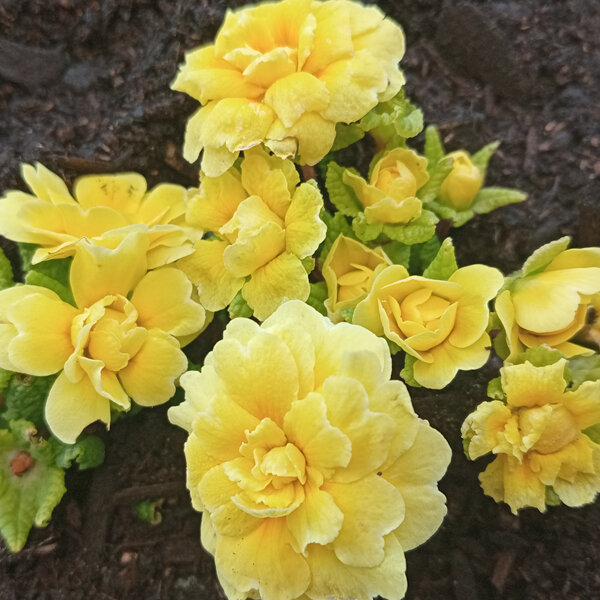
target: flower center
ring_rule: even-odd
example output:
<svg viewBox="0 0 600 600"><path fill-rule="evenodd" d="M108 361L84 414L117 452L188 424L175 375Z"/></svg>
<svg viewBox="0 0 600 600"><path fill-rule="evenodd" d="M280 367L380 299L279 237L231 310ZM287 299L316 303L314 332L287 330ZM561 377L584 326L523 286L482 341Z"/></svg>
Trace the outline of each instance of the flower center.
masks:
<svg viewBox="0 0 600 600"><path fill-rule="evenodd" d="M551 411L545 422L543 430L540 436L534 444L532 449L541 454L550 454L556 452L572 442L579 436L580 432L572 415L563 405L551 405ZM533 420L535 417L534 413L535 409L523 410L519 417L519 424L522 431L525 432L535 426Z"/></svg>
<svg viewBox="0 0 600 600"><path fill-rule="evenodd" d="M400 198L405 198L415 196L418 188L417 182L415 177L411 170L401 161L397 161L395 167L386 168L381 170L376 183L376 187L385 192L388 193L393 184L394 188L394 196Z"/></svg>
<svg viewBox="0 0 600 600"><path fill-rule="evenodd" d="M339 277L337 281L338 285L338 300L342 301L354 298L364 293L368 293L371 287L373 276L373 270L366 266L355 263L350 263L351 270Z"/></svg>

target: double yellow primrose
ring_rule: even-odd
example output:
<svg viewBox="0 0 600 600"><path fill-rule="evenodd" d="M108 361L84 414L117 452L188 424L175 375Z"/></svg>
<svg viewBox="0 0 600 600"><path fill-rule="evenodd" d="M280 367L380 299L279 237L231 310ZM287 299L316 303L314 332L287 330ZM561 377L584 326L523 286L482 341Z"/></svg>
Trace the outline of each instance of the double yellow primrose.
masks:
<svg viewBox="0 0 600 600"><path fill-rule="evenodd" d="M499 270L483 265L470 265L456 270L447 281L409 275L407 270L402 265L393 265L381 271L374 281L370 292L366 298L357 305L353 317L353 323L364 326L378 335L384 335L408 354L416 358L414 365L414 377L421 386L436 389L444 388L454 378L458 370L469 370L481 368L489 356L490 338L486 331L489 319L488 302L495 296L505 280Z"/></svg>
<svg viewBox="0 0 600 600"><path fill-rule="evenodd" d="M0 201L0 235L12 240L40 245L33 257L33 264L48 259L72 256L78 241L83 238L100 245L114 248L129 232L146 231L149 239L148 266L153 268L175 261L193 250L191 238L200 237L202 232L194 232L185 226L185 218L187 191L181 186L170 184L160 184L148 192L145 178L136 172L111 175L89 175L78 178L75 182L72 196L62 179L37 162L36 166L22 165L22 175L32 194L10 190Z"/></svg>
<svg viewBox="0 0 600 600"><path fill-rule="evenodd" d="M497 455L480 476L481 485L485 493L498 502L507 502L515 515L520 508L533 507L545 512L549 488L565 505L576 507L592 502L600 489L600 447L582 431L600 422L600 381L586 381L575 390L567 390L564 375L566 360L562 359L548 366L536 367L529 362L505 367L501 370L502 385L506 398L505 402L498 400L481 403L462 425L462 434L466 441L468 458L475 459L491 452Z"/></svg>
<svg viewBox="0 0 600 600"><path fill-rule="evenodd" d="M232 166L239 153L264 142L274 153L283 158L298 156L303 163L313 165L320 161L331 148L336 134L336 123L351 123L360 119L380 102L391 99L402 87L405 80L397 65L404 53L404 37L400 28L377 8L345 0L285 0L281 2L268 2L228 12L214 43L189 52L172 87L197 99L203 105L187 123L183 156L192 163L203 150L202 169L209 176L219 176Z"/></svg>
<svg viewBox="0 0 600 600"><path fill-rule="evenodd" d="M422 211L422 202L416 195L418 190L428 181L427 160L411 150L404 148L395 148L382 156L373 167L369 182L350 170L345 170L343 174L343 182L354 190L358 199L364 207L364 212L367 223L405 224L419 217Z"/></svg>
<svg viewBox="0 0 600 600"><path fill-rule="evenodd" d="M114 250L83 243L78 245L71 267L70 282L76 306L64 302L52 291L43 287L28 285L11 287L0 292L0 368L37 376L59 374L50 390L45 407L45 418L52 432L62 441L72 444L86 426L98 419L109 425L111 405L121 410L129 410L131 400L142 406L152 406L167 402L175 392L175 380L187 367L187 360L179 345L192 340L207 323L205 309L192 298L192 284L180 270L167 266L147 273L148 238L140 234L130 234Z"/></svg>
<svg viewBox="0 0 600 600"><path fill-rule="evenodd" d="M495 310L506 332L509 354L506 360L513 362L518 355L527 348L544 344L557 349L566 356L592 354L591 350L570 341L585 325L588 312L600 294L600 247L599 248L567 249L558 253L548 262L529 272L527 261L524 268L524 274L518 277L496 299ZM552 243L558 244L568 238ZM535 258L535 253L528 262Z"/></svg>
<svg viewBox="0 0 600 600"><path fill-rule="evenodd" d="M254 148L246 153L239 170L235 167L216 178L202 177L199 193L190 200L187 215L188 222L195 227L213 232L219 238L196 241L194 253L176 263L197 286L201 303L209 310L216 311L228 305L240 290L257 318L263 320L287 299L307 300L310 290L307 272L301 260L311 257L325 237L326 227L319 216L323 206L323 199L317 187L311 182L299 184L299 176L292 162L268 155L262 148Z"/></svg>
<svg viewBox="0 0 600 600"><path fill-rule="evenodd" d="M414 413L405 385L399 381L390 381L391 359L386 343L363 328L346 323L334 324L302 302L292 301L283 305L261 325L242 317L229 322L222 339L207 357L202 372L186 372L180 380L186 394L186 402L168 411L170 420L190 432L185 447L188 486L194 507L202 513L202 543L215 557L218 577L229 600L251 597L266 600L369 598L380 595L392 600L403 598L406 588L404 551L421 544L437 530L446 512L445 499L436 487L450 460L450 448L442 436Z"/></svg>

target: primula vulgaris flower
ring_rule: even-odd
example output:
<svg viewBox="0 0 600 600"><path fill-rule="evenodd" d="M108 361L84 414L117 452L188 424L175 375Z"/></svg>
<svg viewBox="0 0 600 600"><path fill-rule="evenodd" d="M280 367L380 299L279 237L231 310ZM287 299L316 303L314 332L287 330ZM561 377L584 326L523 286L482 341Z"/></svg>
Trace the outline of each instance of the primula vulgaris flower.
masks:
<svg viewBox="0 0 600 600"><path fill-rule="evenodd" d="M468 153L464 151L460 150L448 154L447 157L453 159L452 169L442 183L439 194L441 202L445 205L458 210L464 210L470 208L474 200L483 184L484 175L478 167L474 165Z"/></svg>
<svg viewBox="0 0 600 600"><path fill-rule="evenodd" d="M353 308L367 295L370 290L374 278L384 267L393 264L381 248L372 249L351 238L340 235L333 244L324 262L321 270L328 289L328 297L325 301L325 306L328 312L329 318L336 322L341 320L340 310Z"/></svg>
<svg viewBox="0 0 600 600"><path fill-rule="evenodd" d="M188 222L194 226L214 232L220 238L195 242L195 252L177 263L197 286L200 300L208 310L215 311L228 305L240 289L245 299L258 319L263 320L287 299L307 300L310 290L307 272L301 260L311 256L325 237L326 227L319 217L324 202L317 187L311 182L299 184L299 176L292 162L266 154L260 147L246 152L240 170L233 168L217 178L202 177L199 193L190 200L187 215Z"/></svg>
<svg viewBox="0 0 600 600"><path fill-rule="evenodd" d="M406 589L404 552L422 543L437 530L446 512L444 496L437 490L437 482L447 469L451 450L442 436L415 415L405 386L399 381L390 381L391 361L386 343L363 328L346 323L334 324L300 301L286 303L260 326L248 319L235 318L207 358L202 371L185 373L180 380L186 392L186 402L168 411L170 420L191 432L185 447L189 486L194 507L202 512L202 543L215 557L218 576L229 599L242 600L249 596L269 600L367 598L380 595L392 600L402 598Z"/></svg>
<svg viewBox="0 0 600 600"><path fill-rule="evenodd" d="M503 282L503 275L496 269L482 265L470 265L456 270L447 281L409 275L407 270L402 265L393 265L382 270L376 278L367 297L357 305L353 317L353 323L364 326L378 335L384 335L408 354L417 359L414 365L414 377L419 384L429 388L440 389L449 384L459 370L470 370L480 368L489 357L490 337L486 331L489 319L488 301L495 297Z"/></svg>
<svg viewBox="0 0 600 600"><path fill-rule="evenodd" d="M505 367L501 370L502 386L507 399L484 402L463 422L462 431L468 458L475 459L491 452L497 456L479 476L484 492L498 502L506 502L515 514L520 508L533 507L545 512L549 489L553 494L549 495L571 507L581 506L593 501L600 488L600 447L582 431L600 422L600 381L586 381L575 390L567 390L564 375L566 360L562 359L548 366L536 367L529 362Z"/></svg>
<svg viewBox="0 0 600 600"><path fill-rule="evenodd" d="M96 244L113 248L128 234L135 231L147 231L149 236L148 267L154 268L176 260L192 252L192 243L189 238L201 237L201 233L185 227L186 189L174 184L160 184L148 192L145 177L136 173L126 173L111 175L89 175L78 178L75 182L72 196L62 179L39 163L34 167L25 163L22 167L22 176L33 194L10 190L0 201L0 234L14 241L32 243L40 246L33 258L34 264L46 259L59 258L73 255L78 241L84 237Z"/></svg>
<svg viewBox="0 0 600 600"><path fill-rule="evenodd" d="M304 164L316 164L331 149L336 133L336 123L350 123L360 119L380 102L391 99L401 88L405 80L397 65L404 53L404 37L400 28L377 8L343 0L285 0L250 6L228 13L214 43L189 52L172 87L195 98L203 105L188 121L184 147L184 158L193 162L203 150L202 171L211 176L218 176L231 167L239 152L263 143L282 158L298 156Z"/></svg>
<svg viewBox="0 0 600 600"><path fill-rule="evenodd" d="M505 360L512 361L526 348L544 344L557 349L567 356L591 354L591 350L569 341L585 326L588 310L598 299L600 292L600 248L566 249L570 239L565 237L540 248L526 261L522 271L509 280L508 287L496 299L495 310L505 330L509 354Z"/></svg>
<svg viewBox="0 0 600 600"><path fill-rule="evenodd" d="M422 211L422 201L416 197L417 190L425 184L429 178L427 171L427 160L423 157L418 156L414 151L404 148L395 148L382 156L373 167L369 183L350 170L345 170L343 176L344 183L351 187L364 207L364 212L367 223L405 224L419 217Z"/></svg>
<svg viewBox="0 0 600 600"><path fill-rule="evenodd" d="M204 308L192 298L192 284L181 271L172 267L164 267L147 273L147 237L141 234L130 234L114 250L80 242L71 266L70 281L76 307L64 302L52 291L43 287L27 285L11 287L0 292L0 368L37 376L59 374L49 393L45 409L46 420L53 433L64 442L73 443L85 426L99 419L109 425L111 405L121 410L129 410L131 398L141 406L153 406L166 402L175 392L174 380L187 368L187 360L179 345L192 340L203 328L207 320Z"/></svg>

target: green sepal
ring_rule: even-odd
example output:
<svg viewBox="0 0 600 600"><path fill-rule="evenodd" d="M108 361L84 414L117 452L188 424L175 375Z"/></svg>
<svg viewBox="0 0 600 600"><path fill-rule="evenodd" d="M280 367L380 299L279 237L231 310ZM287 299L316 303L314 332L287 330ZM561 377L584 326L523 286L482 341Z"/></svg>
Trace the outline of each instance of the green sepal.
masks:
<svg viewBox="0 0 600 600"><path fill-rule="evenodd" d="M411 248L415 247L413 246L406 245L396 241L392 241L385 244L381 247L390 260L395 264L399 264L404 266L408 269L410 264L411 254Z"/></svg>
<svg viewBox="0 0 600 600"><path fill-rule="evenodd" d="M355 311L355 307L349 307L340 310L340 314L343 319L348 323L352 323L353 317Z"/></svg>
<svg viewBox="0 0 600 600"><path fill-rule="evenodd" d="M47 396L57 376L55 375L39 377L15 373L12 376L3 394L5 400L6 408L3 417L8 421L19 419L24 419L40 426L44 424L44 408Z"/></svg>
<svg viewBox="0 0 600 600"><path fill-rule="evenodd" d="M25 277L25 283L31 285L41 286L49 289L56 293L63 301L75 306L76 306L70 287L63 284L59 281L37 270L30 270Z"/></svg>
<svg viewBox="0 0 600 600"><path fill-rule="evenodd" d="M562 504L560 497L556 493L552 486L546 486L545 493L545 501L546 505L551 506L557 506Z"/></svg>
<svg viewBox="0 0 600 600"><path fill-rule="evenodd" d="M446 238L442 243L438 252L434 259L424 271L423 276L430 279L444 280L448 280L450 277L458 268L455 256L455 252L452 240L451 238Z"/></svg>
<svg viewBox="0 0 600 600"><path fill-rule="evenodd" d="M485 179L489 162L491 158L501 143L499 141L495 141L484 146L470 157L472 164L478 168L482 175L483 179Z"/></svg>
<svg viewBox="0 0 600 600"><path fill-rule="evenodd" d="M336 136L331 151L334 152L346 148L364 137L365 133L357 124L352 124L336 123Z"/></svg>
<svg viewBox="0 0 600 600"><path fill-rule="evenodd" d="M476 214L485 214L503 206L523 201L527 198L527 194L516 189L497 187L487 187L480 190L474 199L470 210Z"/></svg>
<svg viewBox="0 0 600 600"><path fill-rule="evenodd" d="M162 514L160 510L164 502L163 498L153 501L148 500L140 502L135 505L134 512L137 518L151 525L159 525L162 521Z"/></svg>
<svg viewBox="0 0 600 600"><path fill-rule="evenodd" d="M324 305L324 301L327 299L328 295L327 287L325 281L319 281L321 282L310 283L310 293L306 303L323 315L327 317L327 311Z"/></svg>
<svg viewBox="0 0 600 600"><path fill-rule="evenodd" d="M565 236L548 243L535 250L525 262L521 272L522 276L527 276L544 270L557 256L568 248L571 240L570 236Z"/></svg>
<svg viewBox="0 0 600 600"><path fill-rule="evenodd" d="M452 170L454 161L452 157L445 157L428 168L429 178L425 184L417 191L417 197L427 204L435 200L438 196L443 182Z"/></svg>
<svg viewBox="0 0 600 600"><path fill-rule="evenodd" d="M598 423L584 430L583 429L583 433L596 444L600 444L600 423Z"/></svg>
<svg viewBox="0 0 600 600"><path fill-rule="evenodd" d="M502 386L501 377L497 377L489 381L487 388L487 396L495 400L499 400L504 401L505 395Z"/></svg>
<svg viewBox="0 0 600 600"><path fill-rule="evenodd" d="M426 128L425 133L424 155L427 159L430 166L435 166L441 161L446 153L439 131L435 125L431 125Z"/></svg>
<svg viewBox="0 0 600 600"><path fill-rule="evenodd" d="M309 274L314 270L316 262L314 258L312 256L308 256L300 260L307 274Z"/></svg>
<svg viewBox="0 0 600 600"><path fill-rule="evenodd" d="M1 290L14 286L14 277L12 267L10 262L3 251L0 247L0 290Z"/></svg>
<svg viewBox="0 0 600 600"><path fill-rule="evenodd" d="M322 265L336 239L341 235L352 238L356 238L352 227L344 215L338 211L333 216L329 213L323 210L321 213L321 220L327 225L327 231L325 239L319 251L319 262Z"/></svg>
<svg viewBox="0 0 600 600"><path fill-rule="evenodd" d="M72 444L67 444L53 436L49 439L49 443L53 450L55 463L59 468L66 469L71 467L73 462L77 463L80 470L84 470L97 467L104 462L105 452L105 447L103 442L98 436L80 436L76 443Z"/></svg>
<svg viewBox="0 0 600 600"><path fill-rule="evenodd" d="M600 354L594 354L590 356L580 356L569 359L569 365L572 375L572 386L575 390L577 388L586 381L596 381L600 379Z"/></svg>
<svg viewBox="0 0 600 600"><path fill-rule="evenodd" d="M558 350L546 345L542 345L528 348L517 357L514 364L521 364L527 361L536 367L541 367L548 366L555 363L564 358L564 355Z"/></svg>
<svg viewBox="0 0 600 600"><path fill-rule="evenodd" d="M406 353L404 366L400 373L400 377L403 379L406 384L412 387L422 387L416 380L414 376L414 365L417 360L415 357Z"/></svg>
<svg viewBox="0 0 600 600"><path fill-rule="evenodd" d="M343 175L345 168L340 166L336 162L332 161L328 163L325 185L331 202L343 215L352 216L358 215L361 211L363 207L353 190L343 182Z"/></svg>
<svg viewBox="0 0 600 600"><path fill-rule="evenodd" d="M47 441L36 437L36 429L32 423L22 420L10 421L9 430L0 430L0 532L11 552L16 552L22 549L26 542L31 526L42 527L46 526L55 507L60 501L66 490L64 483L64 471L54 465L53 451ZM30 466L19 475L14 474L12 469L14 460L20 452L27 453L33 460Z"/></svg>
<svg viewBox="0 0 600 600"><path fill-rule="evenodd" d="M506 360L510 353L510 350L508 346L506 333L501 321L495 312L490 312L489 323L488 322L487 332L491 334L493 348L495 352L502 360ZM493 335L494 331L496 335Z"/></svg>
<svg viewBox="0 0 600 600"><path fill-rule="evenodd" d="M253 312L252 308L248 304L244 298L240 289L233 299L227 309L229 314L230 319L241 317L247 318L252 316Z"/></svg>

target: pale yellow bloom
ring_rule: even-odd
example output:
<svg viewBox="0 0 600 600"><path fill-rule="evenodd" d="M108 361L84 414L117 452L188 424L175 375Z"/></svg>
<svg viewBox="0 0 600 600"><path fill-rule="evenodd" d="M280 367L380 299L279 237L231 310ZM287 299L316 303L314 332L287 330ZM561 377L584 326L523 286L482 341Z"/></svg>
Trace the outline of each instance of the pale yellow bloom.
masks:
<svg viewBox="0 0 600 600"><path fill-rule="evenodd" d="M462 434L468 444L467 454L472 460L491 452L497 456L479 476L484 492L498 502L506 502L515 514L520 508L533 507L545 512L547 488L551 489L565 505L576 507L592 502L600 489L600 445L595 443L582 431L600 422L600 381L586 381L574 391L567 391L564 376L566 360L562 359L548 366L536 367L528 362L519 365L505 366L501 371L505 402L498 400L481 403L462 425Z"/></svg>
<svg viewBox="0 0 600 600"><path fill-rule="evenodd" d="M374 281L369 295L357 305L353 317L353 323L364 326L378 335L383 335L398 345L406 352L417 359L414 365L414 376L417 382L426 387L437 389L443 388L454 378L458 370L480 369L489 357L490 338L486 331L489 318L488 301L495 297L503 282L503 275L496 269L482 265L472 265L456 270L447 281L431 279L419 276L410 276L402 265L393 265L382 270Z"/></svg>
<svg viewBox="0 0 600 600"><path fill-rule="evenodd" d="M187 368L187 360L180 348L180 341L188 342L201 331L207 322L206 310L193 299L193 285L180 270L168 266L147 272L147 236L140 234L130 234L114 250L80 242L71 266L70 281L76 306L65 303L52 291L43 287L27 285L11 287L0 292L0 368L37 376L59 374L49 393L45 409L46 420L52 432L65 443L73 443L84 428L98 419L109 425L111 404L121 410L129 410L131 399L141 406L152 406L167 402L175 392L175 379Z"/></svg>
<svg viewBox="0 0 600 600"><path fill-rule="evenodd" d="M367 223L405 224L419 217L422 211L422 201L416 197L417 190L425 184L429 177L427 173L427 160L411 150L404 148L396 148L388 152L374 165L369 183L358 175L349 170L345 170L343 176L344 183L352 187L358 198L365 208L364 212Z"/></svg>
<svg viewBox="0 0 600 600"><path fill-rule="evenodd" d="M527 348L544 344L557 349L565 355L570 356L593 353L592 351L570 341L585 325L588 309L593 301L593 296L600 293L600 248L586 248L582 249L568 249L561 252L546 266L528 275L518 278L496 298L495 309L506 332L509 355L506 360L513 362L518 355Z"/></svg>
<svg viewBox="0 0 600 600"><path fill-rule="evenodd" d="M72 256L78 241L83 238L99 245L114 248L128 233L146 231L149 239L148 256L149 268L154 268L174 261L192 252L192 240L201 236L202 232L195 232L186 226L185 217L187 190L181 186L170 184L160 184L148 192L145 177L136 173L126 173L111 175L87 175L76 180L71 194L62 179L37 162L36 166L22 165L22 175L32 194L10 190L0 201L0 234L14 241L40 245L33 258L34 263L48 259Z"/></svg>
<svg viewBox="0 0 600 600"><path fill-rule="evenodd" d="M370 598L380 595L392 600L402 599L406 589L404 552L424 542L437 530L446 512L445 499L436 487L450 460L450 448L442 436L414 413L406 388L401 381L390 381L391 361L387 344L363 328L346 323L334 324L302 302L292 301L283 305L261 325L242 317L229 322L223 338L207 357L202 372L187 372L181 379L187 401L169 411L170 420L190 432L185 448L188 482L194 507L202 513L202 543L215 557L218 577L229 599L261 598L267 600Z"/></svg>
<svg viewBox="0 0 600 600"><path fill-rule="evenodd" d="M175 90L187 93L203 105L188 121L183 156L193 162L203 150L202 169L208 176L218 176L231 167L239 152L264 143L281 158L298 156L304 164L317 164L332 147L338 122L349 123L359 120L380 102L391 99L402 87L404 78L397 65L404 53L404 37L401 29L376 7L343 0L285 0L249 6L228 13L213 45L198 48L186 54L186 60L172 86Z"/></svg>
<svg viewBox="0 0 600 600"><path fill-rule="evenodd" d="M453 164L452 169L442 183L440 191L440 200L446 205L457 210L466 210L470 208L472 203L482 186L484 177L478 167L473 164L467 152L460 150L448 154L447 157L453 158Z"/></svg>
<svg viewBox="0 0 600 600"><path fill-rule="evenodd" d="M325 306L328 312L329 318L335 322L341 320L340 311L349 308L353 308L369 293L374 277L386 266L392 264L388 257L381 248L371 249L357 241L347 237L340 235L333 244L323 264L321 271L327 285L328 297L325 301Z"/></svg>
<svg viewBox="0 0 600 600"><path fill-rule="evenodd" d="M203 305L211 311L222 309L230 303L240 289L245 299L258 319L263 320L287 299L307 299L310 291L307 272L301 261L314 253L325 237L326 227L319 217L324 202L317 187L310 182L299 185L299 176L292 162L268 154L258 147L247 152L241 164L241 172L233 168L217 178L202 177L199 194L190 199L187 217L191 225L214 232L221 239L203 240L196 243L195 252L176 263L198 287L199 298Z"/></svg>

